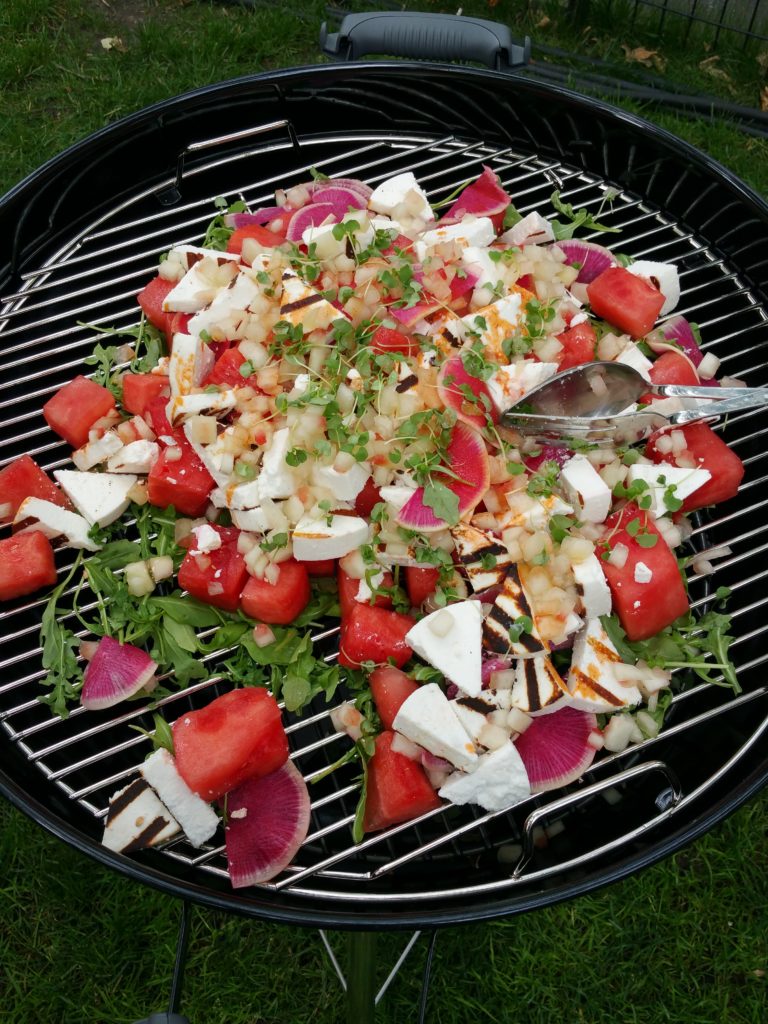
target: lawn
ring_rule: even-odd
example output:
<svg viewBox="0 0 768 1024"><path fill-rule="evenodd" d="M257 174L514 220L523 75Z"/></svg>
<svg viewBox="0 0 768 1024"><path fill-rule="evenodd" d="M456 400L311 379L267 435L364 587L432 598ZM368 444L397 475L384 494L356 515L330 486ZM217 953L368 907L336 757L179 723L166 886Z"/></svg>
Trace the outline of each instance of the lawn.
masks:
<svg viewBox="0 0 768 1024"><path fill-rule="evenodd" d="M427 1020L434 1024L525 1020L531 1024L763 1024L768 1017L768 794L761 795L688 849L626 881L572 902L504 921L444 930L437 939ZM199 86L251 72L318 61L317 34L326 7L320 3L232 5L184 0L4 0L0 6L0 194L61 149L101 126L150 103ZM165 1007L173 960L179 906L171 900L103 869L48 835L9 806L0 805L0 1020L7 1024L125 1024ZM194 1024L331 1024L344 1019L343 995L316 933L194 910L183 1010ZM594 54L629 73L665 74L694 92L710 92L729 102L758 105L765 74L759 52L707 51L702 42L682 53L679 39L663 44L616 21L609 30L570 23L560 3L465 3L465 13L497 17L549 46ZM726 124L692 120L636 101L628 105L714 155L760 191L768 191L768 146L765 139L744 135ZM427 936L423 936L382 1003L381 1020L415 1021ZM390 933L379 940L382 980L407 938ZM344 936L334 935L331 941L343 953Z"/></svg>

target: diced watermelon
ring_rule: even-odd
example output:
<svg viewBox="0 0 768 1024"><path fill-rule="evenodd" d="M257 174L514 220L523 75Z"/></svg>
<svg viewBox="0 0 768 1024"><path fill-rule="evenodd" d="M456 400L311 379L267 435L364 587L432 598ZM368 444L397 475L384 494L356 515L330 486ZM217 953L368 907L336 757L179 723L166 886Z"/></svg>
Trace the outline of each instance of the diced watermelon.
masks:
<svg viewBox="0 0 768 1024"><path fill-rule="evenodd" d="M363 827L365 832L373 832L413 819L441 806L441 802L431 785L421 765L402 754L392 750L393 732L385 731L376 737L374 754L367 765L367 784Z"/></svg>
<svg viewBox="0 0 768 1024"><path fill-rule="evenodd" d="M0 601L6 601L32 593L43 587L53 586L57 580L53 549L49 540L41 531L24 532L0 541Z"/></svg>
<svg viewBox="0 0 768 1024"><path fill-rule="evenodd" d="M185 556L178 573L178 585L199 600L229 611L237 610L248 575L243 555L237 549L237 540L222 543L221 548L202 554L194 554L192 549Z"/></svg>
<svg viewBox="0 0 768 1024"><path fill-rule="evenodd" d="M587 285L587 296L593 312L621 330L636 338L641 338L652 329L664 303L664 294L645 280L621 267L610 267Z"/></svg>
<svg viewBox="0 0 768 1024"><path fill-rule="evenodd" d="M62 387L43 407L43 415L50 428L76 449L87 443L90 430L95 422L115 408L115 398L109 390L79 374L71 381Z"/></svg>
<svg viewBox="0 0 768 1024"><path fill-rule="evenodd" d="M147 409L153 400L162 396L167 400L169 393L169 380L167 376L149 373L145 374L126 373L122 379L123 391L122 405L125 410L136 415L144 416Z"/></svg>
<svg viewBox="0 0 768 1024"><path fill-rule="evenodd" d="M380 491L374 482L373 477L369 477L362 491L360 491L355 500L354 507L357 514L363 517L368 517L376 504L381 501Z"/></svg>
<svg viewBox="0 0 768 1024"><path fill-rule="evenodd" d="M331 577L335 576L337 563L335 559L323 559L325 560L307 561L303 562L310 576L319 577Z"/></svg>
<svg viewBox="0 0 768 1024"><path fill-rule="evenodd" d="M272 584L267 579L249 578L242 592L241 607L244 613L257 621L269 624L288 625L302 612L309 602L311 595L309 575L305 564L289 559L279 564L279 573L276 583Z"/></svg>
<svg viewBox="0 0 768 1024"><path fill-rule="evenodd" d="M491 218L498 233L504 214L511 201L511 197L504 191L495 172L489 166L484 166L483 171L479 178L464 189L457 199L441 219L440 224L449 224L458 222L468 213Z"/></svg>
<svg viewBox="0 0 768 1024"><path fill-rule="evenodd" d="M147 319L152 325L170 336L172 328L171 323L175 314L164 311L163 304L168 295L176 285L176 282L169 281L157 275L138 293L137 300Z"/></svg>
<svg viewBox="0 0 768 1024"><path fill-rule="evenodd" d="M412 617L381 608L357 602L348 616L342 618L340 639L339 664L346 667L359 668L364 661L372 661L378 664L385 664L390 658L399 668L411 657L412 651L404 637L416 622Z"/></svg>
<svg viewBox="0 0 768 1024"><path fill-rule="evenodd" d="M561 343L563 349L558 358L558 372L595 360L596 333L591 324L584 322L568 329L557 336L557 340Z"/></svg>
<svg viewBox="0 0 768 1024"><path fill-rule="evenodd" d="M25 454L0 470L0 505L10 505L8 512L4 519L0 516L0 521L9 521L13 519L23 501L30 496L48 501L65 508L71 508L71 504L64 494L48 477L29 455Z"/></svg>
<svg viewBox="0 0 768 1024"><path fill-rule="evenodd" d="M150 399L147 403L143 415L162 444L167 443L162 440L165 437L175 437L177 433L168 420L167 414L168 398L161 396ZM178 431L178 433L183 435L183 431Z"/></svg>
<svg viewBox="0 0 768 1024"><path fill-rule="evenodd" d="M625 562L620 568L603 559L601 565L611 591L613 607L630 641L646 639L655 635L689 610L689 603L676 558L649 515L632 502L628 502L622 509L614 513L605 520L603 540L598 551L613 550L619 542L627 547L628 554ZM638 582L636 578L640 563L650 571L651 579L647 582Z"/></svg>
<svg viewBox="0 0 768 1024"><path fill-rule="evenodd" d="M426 598L433 594L438 584L440 573L439 569L430 566L424 567L407 566L405 570L405 579L406 589L412 606L417 607L421 605Z"/></svg>
<svg viewBox="0 0 768 1024"><path fill-rule="evenodd" d="M395 352L410 357L415 356L419 351L418 342L412 337L398 330L380 326L376 330L371 337L369 344L374 351L381 354Z"/></svg>
<svg viewBox="0 0 768 1024"><path fill-rule="evenodd" d="M190 516L200 516L204 511L208 502L208 496L215 485L215 481L185 438L175 435L181 452L181 458L173 461L169 457L169 448L163 448L148 477L148 494L150 503L163 509L173 504L177 512Z"/></svg>
<svg viewBox="0 0 768 1024"><path fill-rule="evenodd" d="M385 729L392 729L395 717L401 706L408 697L418 689L418 684L399 669L392 666L382 666L372 672L370 678L370 685L373 698L379 716Z"/></svg>
<svg viewBox="0 0 768 1024"><path fill-rule="evenodd" d="M230 387L241 387L246 384L246 380L240 372L240 368L246 361L239 348L227 348L218 358L207 377L203 382L204 387L212 384L223 385Z"/></svg>
<svg viewBox="0 0 768 1024"><path fill-rule="evenodd" d="M682 431L686 440L686 449L679 455L686 455L694 460L696 467L710 471L711 479L685 499L681 511L689 512L702 507L724 501L736 495L745 471L742 460L707 423L697 422L674 428ZM660 431L650 437L644 454L655 463L675 464L676 452L660 452L657 443L664 431Z"/></svg>
<svg viewBox="0 0 768 1024"><path fill-rule="evenodd" d="M651 383L658 385L665 385L669 384L699 386L699 377L690 360L678 352L669 351L663 353L654 361L649 373Z"/></svg>
<svg viewBox="0 0 768 1024"><path fill-rule="evenodd" d="M248 779L265 776L278 769L287 759L289 750L279 708L274 698L265 689L246 687L222 695L200 710L188 712L174 722L172 728L177 770L189 787L206 801L215 801Z"/></svg>
<svg viewBox="0 0 768 1024"><path fill-rule="evenodd" d="M339 600L342 617L349 616L357 604L370 602L359 602L355 599L360 587L361 580L350 577L339 565L337 572L337 580ZM387 595L382 594L376 596L373 607L386 608L392 608L392 599ZM387 587L392 587L394 583L391 573L386 573L382 586Z"/></svg>
<svg viewBox="0 0 768 1024"><path fill-rule="evenodd" d="M241 255L244 240L249 238L253 239L264 248L273 248L287 242L285 237L260 225L251 224L235 229L227 242L227 252Z"/></svg>

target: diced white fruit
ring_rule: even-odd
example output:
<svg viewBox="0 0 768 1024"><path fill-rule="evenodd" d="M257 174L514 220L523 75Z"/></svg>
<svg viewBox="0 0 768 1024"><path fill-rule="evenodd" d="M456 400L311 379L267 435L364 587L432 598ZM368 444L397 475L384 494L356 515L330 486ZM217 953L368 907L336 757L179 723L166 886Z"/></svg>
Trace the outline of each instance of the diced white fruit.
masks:
<svg viewBox="0 0 768 1024"><path fill-rule="evenodd" d="M503 350L503 342L518 330L524 318L524 310L522 304L522 296L518 291L512 293L476 310L449 325L451 333L458 334L465 344L471 346L479 339L489 358L501 363L507 363L507 358Z"/></svg>
<svg viewBox="0 0 768 1024"><path fill-rule="evenodd" d="M137 779L111 796L101 844L116 852L131 853L166 841L179 833L180 827L169 810L159 799L144 779Z"/></svg>
<svg viewBox="0 0 768 1024"><path fill-rule="evenodd" d="M302 234L302 243L307 246L314 244L316 256L322 260L331 260L338 256L346 254L349 235L345 234L338 238L334 237L333 230L338 224L334 223L308 227ZM358 212L356 217L354 213L347 214L343 219L350 220L362 221L360 228L352 233L354 248L366 248L374 238L374 229L369 226L365 215Z"/></svg>
<svg viewBox="0 0 768 1024"><path fill-rule="evenodd" d="M260 533L265 533L270 527L266 516L261 508L253 508L253 509L238 511L232 511L231 516L233 524L239 529L247 532Z"/></svg>
<svg viewBox="0 0 768 1024"><path fill-rule="evenodd" d="M371 475L371 468L369 464L364 462L356 462L348 470L341 472L337 470L331 465L321 465L316 463L312 470L311 479L313 484L326 488L332 492L334 496L343 501L354 501L364 488Z"/></svg>
<svg viewBox="0 0 768 1024"><path fill-rule="evenodd" d="M460 697L450 700L452 709L476 746L481 746L480 739L481 734L488 724L488 717L496 708L494 704L489 701L485 701L480 697ZM487 695L488 691L484 691L483 696Z"/></svg>
<svg viewBox="0 0 768 1024"><path fill-rule="evenodd" d="M368 201L368 208L380 214L392 214L399 205L406 202L413 203L413 214L425 221L433 220L435 216L428 199L412 172L408 171L397 175L384 181L375 188Z"/></svg>
<svg viewBox="0 0 768 1024"><path fill-rule="evenodd" d="M414 251L418 260L422 262L434 247L447 242L456 242L461 248L472 247L488 247L496 236L492 221L486 217L475 217L468 215L460 223L439 227L423 232L419 239L415 242Z"/></svg>
<svg viewBox="0 0 768 1024"><path fill-rule="evenodd" d="M140 774L153 788L174 816L189 840L192 846L197 848L214 835L219 824L219 818L211 806L189 788L176 769L174 757L165 748L159 748L139 768Z"/></svg>
<svg viewBox="0 0 768 1024"><path fill-rule="evenodd" d="M57 470L53 473L62 489L81 515L92 525L96 524L103 528L118 519L128 507L130 501L128 494L137 482L138 476L131 474L94 473L65 470Z"/></svg>
<svg viewBox="0 0 768 1024"><path fill-rule="evenodd" d="M560 479L568 500L577 507L579 518L589 522L600 523L604 521L610 509L612 498L611 490L603 480L591 462L583 455L575 455L562 467Z"/></svg>
<svg viewBox="0 0 768 1024"><path fill-rule="evenodd" d="M215 360L213 352L205 342L188 334L176 333L173 338L173 348L169 363L169 380L171 399L169 406L169 416L172 409L172 401L181 396L189 394L194 387L199 387L210 371Z"/></svg>
<svg viewBox="0 0 768 1024"><path fill-rule="evenodd" d="M477 756L474 746L468 734L456 716L446 696L436 683L421 686L405 700L399 709L393 723L393 728L434 755L445 759L459 769L476 763Z"/></svg>
<svg viewBox="0 0 768 1024"><path fill-rule="evenodd" d="M282 277L283 289L280 308L280 318L295 326L301 323L305 335L316 329L327 329L335 320L346 319L345 314L334 306L317 291L291 271L285 270Z"/></svg>
<svg viewBox="0 0 768 1024"><path fill-rule="evenodd" d="M330 515L330 523L327 517L308 514L299 520L294 529L292 537L294 559L301 561L310 561L340 558L368 542L370 534L369 524L362 518L354 516Z"/></svg>
<svg viewBox="0 0 768 1024"><path fill-rule="evenodd" d="M222 414L231 410L236 405L237 399L235 391L231 389L217 392L205 392L189 395L184 395L171 400L167 410L168 419L173 423L182 418L205 414Z"/></svg>
<svg viewBox="0 0 768 1024"><path fill-rule="evenodd" d="M625 348L616 359L616 362L625 364L636 370L645 380L650 382L650 371L653 364L642 352L636 343L632 343Z"/></svg>
<svg viewBox="0 0 768 1024"><path fill-rule="evenodd" d="M483 646L488 653L524 657L544 653L549 650L549 645L542 640L535 623L535 618L528 598L524 591L516 564L512 564L508 569L503 582L503 586L483 624ZM509 630L521 618L531 621L532 628L530 632L523 631L515 642L510 639Z"/></svg>
<svg viewBox="0 0 768 1024"><path fill-rule="evenodd" d="M503 530L512 527L522 527L531 532L547 529L550 521L556 515L569 515L573 513L574 508L556 495L544 495L536 498L530 497L530 504L522 501L516 507L498 515L499 528Z"/></svg>
<svg viewBox="0 0 768 1024"><path fill-rule="evenodd" d="M525 216L516 224L500 237L500 241L513 246L521 246L525 244L541 244L554 240L554 233L550 222L535 211Z"/></svg>
<svg viewBox="0 0 768 1024"><path fill-rule="evenodd" d="M144 475L149 473L159 457L160 448L156 442L145 440L137 440L124 446L115 454L110 457L107 463L108 471L116 473L130 473Z"/></svg>
<svg viewBox="0 0 768 1024"><path fill-rule="evenodd" d="M604 615L610 615L612 608L612 597L599 558L593 554L586 559L573 565L573 572L584 613L588 619L596 619Z"/></svg>
<svg viewBox="0 0 768 1024"><path fill-rule="evenodd" d="M564 682L548 657L547 656L519 659L516 665L516 675L512 690L512 706L532 716L551 713L568 702L568 691Z"/></svg>
<svg viewBox="0 0 768 1024"><path fill-rule="evenodd" d="M639 260L628 266L629 273L644 279L664 295L665 300L659 315L664 315L670 312L677 306L680 296L680 288L678 270L674 264L643 260Z"/></svg>
<svg viewBox="0 0 768 1024"><path fill-rule="evenodd" d="M492 374L486 383L493 402L500 411L508 409L531 391L557 372L559 364L548 362L536 362L532 360L522 360L512 364L501 366Z"/></svg>
<svg viewBox="0 0 768 1024"><path fill-rule="evenodd" d="M499 748L480 757L474 770L468 773L462 772L453 773L439 790L439 796L461 806L469 803L477 804L488 811L499 811L515 805L530 796L531 788L524 764L514 744L510 741Z"/></svg>
<svg viewBox="0 0 768 1024"><path fill-rule="evenodd" d="M37 529L50 539L61 537L66 538L66 546L91 551L98 551L101 547L88 537L90 525L84 517L51 502L31 496L21 503L14 519L14 528L19 532L27 532Z"/></svg>
<svg viewBox="0 0 768 1024"><path fill-rule="evenodd" d="M568 689L571 695L569 703L578 708L595 713L605 713L636 705L641 702L641 693L636 685L618 681L613 670L614 665L621 663L621 658L599 619L589 619L584 629L575 639L572 661L567 680Z"/></svg>
<svg viewBox="0 0 768 1024"><path fill-rule="evenodd" d="M665 500L667 494L676 499L683 500L700 488L711 479L711 473L705 469L684 468L668 465L653 465L637 463L629 468L627 481L631 484L641 479L648 485L648 489L644 494L650 494L651 502L648 510L654 518L660 518L668 512Z"/></svg>
<svg viewBox="0 0 768 1024"><path fill-rule="evenodd" d="M237 510L255 509L260 506L259 480L255 479L241 484L230 484L214 489L210 494L210 499L216 508L227 508Z"/></svg>
<svg viewBox="0 0 768 1024"><path fill-rule="evenodd" d="M216 340L224 340L216 337L216 325L233 317L240 322L251 309L251 304L262 295L262 287L245 271L241 271L228 287L221 288L211 302L190 319L187 329L190 334L198 337L204 330Z"/></svg>
<svg viewBox="0 0 768 1024"><path fill-rule="evenodd" d="M505 546L490 534L465 523L460 523L451 530L460 560L464 566L474 592L482 591L496 585L502 581L512 561Z"/></svg>
<svg viewBox="0 0 768 1024"><path fill-rule="evenodd" d="M417 654L440 671L469 696L478 696L482 691L481 663L483 615L479 602L470 600L452 604L431 613L416 623L406 635L405 640ZM447 631L441 635L432 628L439 616L450 619Z"/></svg>
<svg viewBox="0 0 768 1024"><path fill-rule="evenodd" d="M123 447L123 443L114 431L107 431L102 437L90 442L73 452L72 461L79 470L86 471L106 461Z"/></svg>
<svg viewBox="0 0 768 1024"><path fill-rule="evenodd" d="M261 467L258 479L258 491L260 499L282 499L290 497L296 489L296 479L291 468L286 462L286 457L291 445L289 428L285 427L276 431L272 436L268 445L264 450Z"/></svg>

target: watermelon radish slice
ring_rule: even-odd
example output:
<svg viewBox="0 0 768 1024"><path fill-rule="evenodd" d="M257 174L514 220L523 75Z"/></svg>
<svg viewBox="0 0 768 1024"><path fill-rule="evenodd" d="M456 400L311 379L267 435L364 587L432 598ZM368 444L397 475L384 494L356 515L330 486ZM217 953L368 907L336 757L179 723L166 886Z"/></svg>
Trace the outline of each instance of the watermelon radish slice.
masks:
<svg viewBox="0 0 768 1024"><path fill-rule="evenodd" d="M699 366L703 358L703 354L698 345L689 322L682 315L676 315L671 317L663 323L651 334L661 334L666 340L678 344L683 352L695 367Z"/></svg>
<svg viewBox="0 0 768 1024"><path fill-rule="evenodd" d="M484 166L480 177L464 189L456 201L440 220L440 226L459 222L466 213L492 218L497 231L501 225L501 219L512 199L503 189L495 172L489 166Z"/></svg>
<svg viewBox="0 0 768 1024"><path fill-rule="evenodd" d="M320 204L310 204L301 208L292 214L286 229L286 236L288 240L295 242L301 242L303 233L309 228L321 225L330 217L334 217L334 206L328 202Z"/></svg>
<svg viewBox="0 0 768 1024"><path fill-rule="evenodd" d="M486 384L480 379L469 374L465 367L460 353L456 353L444 362L438 374L437 383L438 393L445 406L454 409L459 420L481 430L485 426L487 418L482 410L486 410L496 423L499 415L492 401ZM466 388L476 397L476 403L466 397Z"/></svg>
<svg viewBox="0 0 768 1024"><path fill-rule="evenodd" d="M488 489L490 476L489 458L483 439L473 428L462 422L456 422L447 449L449 467L461 480L438 474L437 478L459 498L459 515L463 516L477 505ZM420 487L399 511L396 521L404 527L425 532L432 532L445 528L445 521L437 517L432 509L423 502L424 488Z"/></svg>
<svg viewBox="0 0 768 1024"><path fill-rule="evenodd" d="M572 264L577 263L581 265L575 282L586 284L590 283L606 269L618 265L618 261L608 249L595 243L578 239L559 240L555 245L565 254L567 263Z"/></svg>
<svg viewBox="0 0 768 1024"><path fill-rule="evenodd" d="M80 699L82 706L88 710L100 710L111 707L133 696L143 689L151 689L158 665L145 651L130 644L122 644L109 636L103 636L85 669Z"/></svg>
<svg viewBox="0 0 768 1024"><path fill-rule="evenodd" d="M441 303L433 302L422 302L409 307L398 308L388 307L388 314L394 318L406 328L411 329L420 321L444 307Z"/></svg>
<svg viewBox="0 0 768 1024"><path fill-rule="evenodd" d="M363 201L363 207L367 206L368 199L374 190L364 182L358 179L342 178L332 178L324 181L314 181L304 184L313 200L317 202L316 197L317 193L329 188L343 188L357 193Z"/></svg>
<svg viewBox="0 0 768 1024"><path fill-rule="evenodd" d="M276 876L291 862L307 835L310 819L310 798L302 775L289 759L281 768L269 775L249 780L229 793L226 798L227 824L225 830L225 839L229 873L234 889L266 882Z"/></svg>
<svg viewBox="0 0 768 1024"><path fill-rule="evenodd" d="M566 446L543 444L538 455L528 457L524 460L526 468L531 472L538 472L544 462L550 461L555 462L562 468L574 455L574 451Z"/></svg>
<svg viewBox="0 0 768 1024"><path fill-rule="evenodd" d="M534 718L528 728L516 739L515 744L526 768L533 793L538 793L559 788L579 779L593 761L597 750L589 742L590 735L598 729L595 715L569 706L565 706L549 714Z"/></svg>
<svg viewBox="0 0 768 1024"><path fill-rule="evenodd" d="M288 206L280 207L279 206L261 208L251 212L243 212L224 215L224 222L226 226L236 229L252 225L262 226L276 219L289 216L295 212L294 208Z"/></svg>
<svg viewBox="0 0 768 1024"><path fill-rule="evenodd" d="M333 214L340 222L347 217L351 208L358 211L365 211L367 204L367 200L354 190L348 188L334 187L327 187L318 190L312 195L313 204L320 204L329 203L333 208Z"/></svg>

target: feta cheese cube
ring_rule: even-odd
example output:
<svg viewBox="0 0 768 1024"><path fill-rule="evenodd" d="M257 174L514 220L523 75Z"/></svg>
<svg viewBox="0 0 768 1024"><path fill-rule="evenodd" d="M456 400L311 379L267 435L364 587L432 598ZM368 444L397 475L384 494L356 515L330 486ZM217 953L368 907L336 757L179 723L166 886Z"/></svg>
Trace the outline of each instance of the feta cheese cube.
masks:
<svg viewBox="0 0 768 1024"><path fill-rule="evenodd" d="M503 349L503 341L522 330L525 314L522 291L514 288L509 294L471 313L448 325L452 334L458 333L465 344L471 345L479 339L488 357L502 364L508 361Z"/></svg>
<svg viewBox="0 0 768 1024"><path fill-rule="evenodd" d="M190 314L196 313L213 301L219 289L210 276L215 266L230 263L235 266L239 257L217 252L215 257L205 257L194 262L186 273L165 298L162 303L163 312L178 312Z"/></svg>
<svg viewBox="0 0 768 1024"><path fill-rule="evenodd" d="M522 360L515 363L501 366L491 375L486 383L490 396L498 410L503 412L519 401L527 394L557 372L559 364L548 362L536 362L532 360Z"/></svg>
<svg viewBox="0 0 768 1024"><path fill-rule="evenodd" d="M541 244L554 241L554 233L550 221L544 218L538 213L534 211L525 216L502 235L499 240L512 246L522 246L528 244Z"/></svg>
<svg viewBox="0 0 768 1024"><path fill-rule="evenodd" d="M483 624L483 646L488 653L524 657L544 653L549 650L549 644L542 640L535 623L535 618L528 598L524 591L517 566L513 563L508 569L503 582L503 586ZM531 631L523 631L517 640L511 640L509 630L521 618L529 619L532 626Z"/></svg>
<svg viewBox="0 0 768 1024"><path fill-rule="evenodd" d="M369 464L364 462L356 462L348 470L341 472L337 470L331 465L315 464L312 469L311 478L313 484L326 488L342 501L354 501L364 488L371 475L371 468Z"/></svg>
<svg viewBox="0 0 768 1024"><path fill-rule="evenodd" d="M262 296L262 286L245 271L241 271L226 288L221 288L210 303L191 318L186 329L192 336L199 336L204 330L213 340L222 341L232 335L228 330L218 330L216 326L225 321L234 321L235 334L239 337L239 326L251 310L251 304Z"/></svg>
<svg viewBox="0 0 768 1024"><path fill-rule="evenodd" d="M380 214L391 214L402 204L407 202L409 206L409 212L425 221L434 220L435 216L428 198L411 171L407 171L394 176L382 182L375 188L368 201L368 208Z"/></svg>
<svg viewBox="0 0 768 1024"><path fill-rule="evenodd" d="M232 388L221 391L204 392L193 394L182 395L172 398L167 407L166 414L170 422L174 423L180 419L202 414L223 414L234 408L237 401L236 393Z"/></svg>
<svg viewBox="0 0 768 1024"><path fill-rule="evenodd" d="M665 300L660 312L660 317L670 312L677 306L680 296L680 288L678 271L674 264L644 260L639 260L626 267L630 273L647 281L664 295Z"/></svg>
<svg viewBox="0 0 768 1024"><path fill-rule="evenodd" d="M120 517L127 508L130 502L128 495L138 480L137 476L130 474L95 473L65 470L58 470L53 473L57 481L77 510L91 525L95 524L102 528L110 524Z"/></svg>
<svg viewBox="0 0 768 1024"><path fill-rule="evenodd" d="M170 839L179 833L180 827L169 810L158 798L145 779L140 778L115 793L110 799L101 843L114 852L130 853L153 846Z"/></svg>
<svg viewBox="0 0 768 1024"><path fill-rule="evenodd" d="M175 817L193 847L198 848L215 834L219 824L219 819L212 806L191 790L179 774L173 757L167 749L159 748L139 768L140 774L153 788L164 803Z"/></svg>
<svg viewBox="0 0 768 1024"><path fill-rule="evenodd" d="M285 270L282 277L283 289L280 308L280 319L288 322L294 326L301 324L306 335L317 329L326 329L337 319L348 319L345 314L324 298L322 294L306 283L292 271Z"/></svg>
<svg viewBox="0 0 768 1024"><path fill-rule="evenodd" d="M194 548L190 549L192 554L198 554L207 553L221 548L222 542L220 534L210 525L206 523L193 528L192 532L195 538Z"/></svg>
<svg viewBox="0 0 768 1024"><path fill-rule="evenodd" d="M569 695L565 684L549 658L544 656L522 659L517 660L515 680L512 689L511 705L532 716L536 716L553 712L568 702Z"/></svg>
<svg viewBox="0 0 768 1024"><path fill-rule="evenodd" d="M397 485L391 485L380 487L380 495L382 500L392 507L395 512L399 512L414 494L414 489L405 485L399 484Z"/></svg>
<svg viewBox="0 0 768 1024"><path fill-rule="evenodd" d="M487 716L496 709L495 705L485 700L481 697L469 697L461 696L450 701L452 709L477 747L481 746L480 741L480 736L489 721ZM490 691L483 691L483 696L490 695Z"/></svg>
<svg viewBox="0 0 768 1024"><path fill-rule="evenodd" d="M531 795L531 788L525 767L515 745L510 741L499 748L481 756L472 772L454 772L439 790L439 796L455 804L462 805L470 803L477 804L488 811L497 812L516 805Z"/></svg>
<svg viewBox="0 0 768 1024"><path fill-rule="evenodd" d="M659 519L668 512L665 497L671 490L671 497L678 500L684 500L711 479L711 473L705 469L695 469L666 465L637 463L629 468L627 480L631 484L642 479L648 486L648 491L643 493L651 496L651 503L648 509L652 517Z"/></svg>
<svg viewBox="0 0 768 1024"><path fill-rule="evenodd" d="M215 360L213 352L205 342L188 334L176 333L173 338L173 348L169 363L169 382L171 399L190 394L193 388L199 387L212 368Z"/></svg>
<svg viewBox="0 0 768 1024"><path fill-rule="evenodd" d="M625 364L636 370L646 381L650 382L650 370L653 364L642 352L636 343L631 343L624 349L616 359L616 362Z"/></svg>
<svg viewBox="0 0 768 1024"><path fill-rule="evenodd" d="M73 452L72 461L79 470L86 471L106 461L123 447L123 442L114 431L106 431L102 437L90 442Z"/></svg>
<svg viewBox="0 0 768 1024"><path fill-rule="evenodd" d="M370 582L365 578L360 579L358 589L355 595L355 601L362 603L369 603L373 595L373 591L381 586L385 579L385 572L383 570L373 573Z"/></svg>
<svg viewBox="0 0 768 1024"><path fill-rule="evenodd" d="M369 541L370 533L369 524L362 518L355 516L332 515L329 517L307 514L299 520L293 531L292 538L294 558L299 561L312 561L343 557Z"/></svg>
<svg viewBox="0 0 768 1024"><path fill-rule="evenodd" d="M646 584L651 582L653 575L652 571L643 561L638 561L635 566L634 575L634 581L639 584Z"/></svg>
<svg viewBox="0 0 768 1024"><path fill-rule="evenodd" d="M520 505L516 504L514 508L505 513L500 513L497 517L500 529L506 529L512 527L522 527L531 532L547 529L550 521L556 515L572 515L574 508L558 496L553 494L530 498L530 503L524 503L520 499ZM521 504L527 504L521 509Z"/></svg>
<svg viewBox="0 0 768 1024"><path fill-rule="evenodd" d="M107 463L108 472L121 473L130 473L144 475L149 473L159 457L160 448L156 442L145 440L136 440L125 445L115 454L110 457Z"/></svg>
<svg viewBox="0 0 768 1024"><path fill-rule="evenodd" d="M572 706L597 714L610 712L641 703L641 693L636 685L617 681L612 666L621 662L621 658L599 619L589 619L582 632L578 634L574 643L572 661L567 680L568 689L571 695L569 702Z"/></svg>
<svg viewBox="0 0 768 1024"><path fill-rule="evenodd" d="M479 602L468 600L449 605L426 616L410 629L405 638L410 647L421 657L440 671L469 696L479 696L482 690L481 663L483 617ZM438 616L442 622L448 622L447 632L433 630Z"/></svg>
<svg viewBox="0 0 768 1024"><path fill-rule="evenodd" d="M611 490L603 480L591 462L583 455L574 455L561 469L561 482L567 498L577 509L577 513L580 519L595 523L602 523L607 516L611 506L612 497Z"/></svg>
<svg viewBox="0 0 768 1024"><path fill-rule="evenodd" d="M489 533L465 523L461 523L450 529L459 556L474 592L482 591L496 585L502 581L512 561L505 546Z"/></svg>
<svg viewBox="0 0 768 1024"><path fill-rule="evenodd" d="M291 447L290 432L288 426L275 431L263 453L261 468L257 482L260 501L267 499L284 499L289 497L296 491L296 478L291 468L286 461L286 456Z"/></svg>
<svg viewBox="0 0 768 1024"><path fill-rule="evenodd" d="M422 263L432 248L447 242L455 242L463 249L469 247L488 247L494 240L496 235L491 218L467 215L462 221L456 224L442 226L423 232L419 239L414 243L414 251L418 260Z"/></svg>
<svg viewBox="0 0 768 1024"><path fill-rule="evenodd" d="M450 702L436 683L422 685L403 702L394 719L393 728L434 755L443 758L458 768L473 765L477 760L477 755L471 739L455 714Z"/></svg>
<svg viewBox="0 0 768 1024"><path fill-rule="evenodd" d="M596 619L604 615L610 615L612 608L612 597L599 558L593 554L586 559L573 565L573 573L576 583L576 589L580 596L582 609L588 619Z"/></svg>
<svg viewBox="0 0 768 1024"><path fill-rule="evenodd" d="M13 525L16 532L28 532L37 529L50 539L65 537L67 547L92 551L98 551L101 547L88 537L90 526L84 517L51 502L35 497L30 497L23 500L14 518Z"/></svg>
<svg viewBox="0 0 768 1024"><path fill-rule="evenodd" d="M246 510L233 510L231 514L232 521L235 526L241 530L248 532L259 533L265 533L270 529L269 524L263 510L259 507Z"/></svg>

